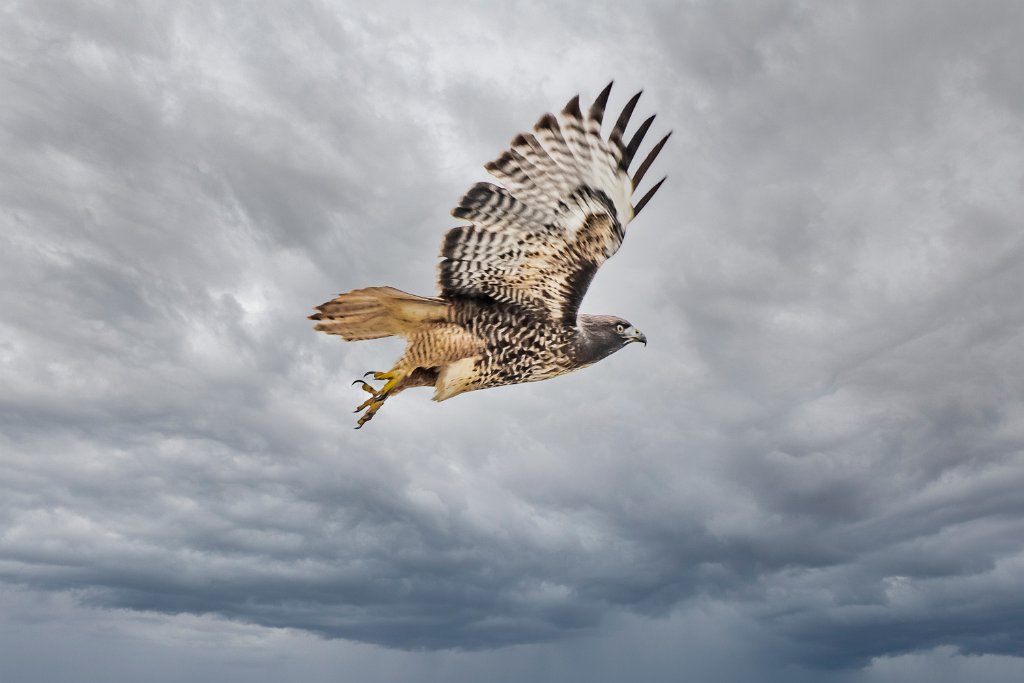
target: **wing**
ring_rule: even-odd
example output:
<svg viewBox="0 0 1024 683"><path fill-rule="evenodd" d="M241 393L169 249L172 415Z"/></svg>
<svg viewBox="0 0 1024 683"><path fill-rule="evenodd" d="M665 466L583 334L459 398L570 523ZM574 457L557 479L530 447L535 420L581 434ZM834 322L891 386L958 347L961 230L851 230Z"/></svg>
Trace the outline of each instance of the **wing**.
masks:
<svg viewBox="0 0 1024 683"><path fill-rule="evenodd" d="M547 113L534 127L534 133L518 134L507 151L484 167L503 184L479 183L469 190L451 213L472 223L449 230L442 244L438 286L444 298L480 298L515 304L533 313L574 326L579 306L598 268L617 251L624 237L624 227L636 216L665 180L654 185L635 206L631 202L632 194L670 135L658 142L630 179L629 166L655 116L645 120L627 145L622 136L641 93L630 99L606 141L601 136L601 123L612 84L607 85L584 117L579 107L578 96L569 101L559 118Z"/></svg>

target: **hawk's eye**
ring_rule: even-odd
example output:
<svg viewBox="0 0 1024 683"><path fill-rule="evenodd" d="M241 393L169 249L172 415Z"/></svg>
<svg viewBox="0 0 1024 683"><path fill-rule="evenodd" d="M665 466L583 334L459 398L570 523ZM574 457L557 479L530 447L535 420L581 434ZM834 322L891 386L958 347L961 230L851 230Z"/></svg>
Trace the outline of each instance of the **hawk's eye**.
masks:
<svg viewBox="0 0 1024 683"><path fill-rule="evenodd" d="M618 324L616 327L616 331L621 334L624 330L624 328L622 324Z"/></svg>

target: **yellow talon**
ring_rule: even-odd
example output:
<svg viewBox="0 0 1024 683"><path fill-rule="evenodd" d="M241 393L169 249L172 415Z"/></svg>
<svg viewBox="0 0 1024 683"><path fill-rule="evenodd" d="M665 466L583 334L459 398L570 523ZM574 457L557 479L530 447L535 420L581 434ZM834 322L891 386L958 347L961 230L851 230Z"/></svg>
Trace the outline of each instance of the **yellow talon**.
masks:
<svg viewBox="0 0 1024 683"><path fill-rule="evenodd" d="M377 392L377 395L383 397L387 396L391 391L400 381L397 377L393 379L389 379Z"/></svg>
<svg viewBox="0 0 1024 683"><path fill-rule="evenodd" d="M353 385L359 383L361 388L365 391L372 394L377 394L378 392L367 382L361 379L358 379L353 382Z"/></svg>
<svg viewBox="0 0 1024 683"><path fill-rule="evenodd" d="M372 398L368 400L369 406L364 415L359 418L355 429L359 429L367 422L372 419L375 414L383 405L384 401L382 400L376 400Z"/></svg>
<svg viewBox="0 0 1024 683"><path fill-rule="evenodd" d="M360 384L361 388L372 395L357 407L354 412L366 411L358 420L356 429L360 428L371 419L382 406L384 402L405 377L405 373L401 373L397 369L385 372L372 371L365 373L364 377L372 375L374 380L386 380L385 384L377 390L365 380L361 379L354 380L353 384Z"/></svg>

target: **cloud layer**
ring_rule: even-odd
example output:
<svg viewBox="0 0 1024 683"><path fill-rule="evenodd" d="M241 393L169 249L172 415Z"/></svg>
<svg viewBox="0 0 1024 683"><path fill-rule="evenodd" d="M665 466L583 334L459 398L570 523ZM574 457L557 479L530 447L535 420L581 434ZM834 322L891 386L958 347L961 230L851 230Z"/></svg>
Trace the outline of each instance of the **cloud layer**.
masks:
<svg viewBox="0 0 1024 683"><path fill-rule="evenodd" d="M1019 656L1024 649L1024 402L1018 368L1024 367L1024 198L1024 90L1016 4L937 8L928 2L827 8L791 3L651 4L632 13L504 8L487 15L384 3L372 14L319 4L108 7L51 2L13 5L2 23L2 246L0 258L0 576L8 585L73 596L81 604L171 615L204 615L402 649L487 649L605 634L615 620L657 617L682 627L706 612L722 644L743 637L765 661L828 669L854 668L917 651ZM676 131L659 164L671 178L592 287L583 310L625 315L653 342L557 381L472 394L438 406L409 391L357 433L347 410L360 400L349 379L388 364L401 348L394 340L347 345L312 333L305 314L338 291L379 283L428 294L448 210L513 135L578 92L591 99L611 75L617 79L612 108L642 86L641 113L657 112L656 129Z"/></svg>

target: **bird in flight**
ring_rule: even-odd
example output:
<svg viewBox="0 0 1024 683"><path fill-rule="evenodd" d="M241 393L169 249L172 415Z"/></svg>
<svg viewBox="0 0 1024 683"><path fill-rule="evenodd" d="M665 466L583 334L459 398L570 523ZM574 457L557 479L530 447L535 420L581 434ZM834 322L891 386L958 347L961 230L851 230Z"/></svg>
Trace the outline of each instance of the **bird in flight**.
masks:
<svg viewBox="0 0 1024 683"><path fill-rule="evenodd" d="M630 98L605 141L600 131L611 86L610 82L584 116L576 95L557 116L544 114L530 133L517 134L507 151L484 167L500 184L478 182L463 196L452 215L469 223L447 231L441 246L437 298L414 295L386 286L355 289L317 307L315 329L351 341L396 336L406 338L406 350L390 370L365 373L383 384L376 387L365 379L355 380L370 395L354 412L361 412L356 429L372 419L388 398L410 387L434 386L433 400L442 401L468 391L552 378L591 365L633 342L647 343L647 337L622 317L578 313L580 304L598 268L617 251L625 235L625 226L636 217L665 181L662 177L634 206L632 196L671 134L664 135L630 177L629 168L655 116L643 121L627 144L622 137L641 93Z"/></svg>

